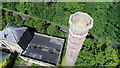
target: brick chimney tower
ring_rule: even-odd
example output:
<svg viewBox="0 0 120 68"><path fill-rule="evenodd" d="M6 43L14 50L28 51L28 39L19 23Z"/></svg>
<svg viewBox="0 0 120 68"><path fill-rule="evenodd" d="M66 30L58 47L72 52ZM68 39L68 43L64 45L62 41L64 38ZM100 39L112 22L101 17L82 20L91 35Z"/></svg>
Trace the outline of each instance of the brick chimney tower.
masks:
<svg viewBox="0 0 120 68"><path fill-rule="evenodd" d="M63 60L62 65L63 66L74 66L75 63L81 48L82 48L82 45L88 33L89 29L91 29L93 26L93 21L92 17L91 17L86 13L81 12L77 12L73 14L70 16L69 22L70 26L69 31L68 42L66 52L66 54Z"/></svg>

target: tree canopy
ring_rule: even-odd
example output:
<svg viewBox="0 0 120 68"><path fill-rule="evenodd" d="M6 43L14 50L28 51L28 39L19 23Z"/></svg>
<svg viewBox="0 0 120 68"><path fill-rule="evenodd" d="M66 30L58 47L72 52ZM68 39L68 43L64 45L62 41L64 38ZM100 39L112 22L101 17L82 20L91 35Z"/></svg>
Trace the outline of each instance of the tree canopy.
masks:
<svg viewBox="0 0 120 68"><path fill-rule="evenodd" d="M7 23L15 24L18 25L22 25L32 27L36 29L37 31L37 32L51 35L56 36L62 37L66 37L67 38L65 35L65 33L60 30L60 27L64 28L69 29L69 25L68 22L70 15L76 12L85 12L89 14L94 20L94 24L92 29L89 30L89 35L90 35L99 39L97 40L95 40L91 38L87 38L84 43L81 51L77 60L76 65L83 66L115 66L120 64L120 49L114 48L109 44L115 42L119 43L120 41L120 31L117 31L120 29L119 24L119 14L120 10L118 10L120 6L119 3L120 2L59 2L55 3L49 2L46 3L42 2L3 2L2 5L4 10L2 10L2 28L0 26L0 30L1 29L3 29ZM17 12L28 15L27 19L23 20L20 16L20 15L13 16L12 13L13 12ZM50 23L52 24L49 24Z"/></svg>

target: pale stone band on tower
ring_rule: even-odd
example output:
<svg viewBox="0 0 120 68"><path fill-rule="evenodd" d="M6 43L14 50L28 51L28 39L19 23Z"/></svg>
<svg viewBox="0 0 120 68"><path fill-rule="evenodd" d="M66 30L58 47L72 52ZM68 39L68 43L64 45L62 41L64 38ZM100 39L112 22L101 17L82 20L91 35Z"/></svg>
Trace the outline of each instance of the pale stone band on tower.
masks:
<svg viewBox="0 0 120 68"><path fill-rule="evenodd" d="M81 48L82 48L82 45L88 33L89 29L91 29L93 26L93 21L92 17L91 17L86 13L81 12L77 12L73 14L70 16L69 22L70 26L68 38L68 42L66 52L66 54L63 60L62 65L63 66L74 66L75 63Z"/></svg>

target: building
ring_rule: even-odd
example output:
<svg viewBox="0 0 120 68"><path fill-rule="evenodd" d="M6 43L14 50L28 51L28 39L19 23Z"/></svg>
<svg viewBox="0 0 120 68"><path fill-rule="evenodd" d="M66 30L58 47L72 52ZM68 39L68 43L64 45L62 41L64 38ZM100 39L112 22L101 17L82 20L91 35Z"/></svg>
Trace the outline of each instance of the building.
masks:
<svg viewBox="0 0 120 68"><path fill-rule="evenodd" d="M79 12L72 14L70 17L69 22L70 26L69 31L68 42L66 52L66 56L65 54L64 60L62 64L64 66L74 66L75 63L81 48L82 48L82 45L88 33L89 29L91 29L93 26L93 21L92 17L91 17L86 13L80 12Z"/></svg>
<svg viewBox="0 0 120 68"><path fill-rule="evenodd" d="M41 34L37 33L36 32L32 40L29 45L26 49L22 54L22 58L28 61L38 64L45 66L53 66L58 64L59 59L62 49L64 43L64 39L62 39L54 37Z"/></svg>
<svg viewBox="0 0 120 68"><path fill-rule="evenodd" d="M2 44L6 45L6 47L14 52L15 51L19 52L17 53L22 53L22 51L24 51L27 47L32 38L32 36L29 31L27 27L19 26L9 24L5 27L6 28L2 30L0 34L0 42L2 42Z"/></svg>
<svg viewBox="0 0 120 68"><path fill-rule="evenodd" d="M2 30L0 34L0 43L1 43L0 47L2 47L8 49L13 52L15 51L19 53L20 53L20 57L26 61L30 61L28 62L39 64L45 66L53 66L57 65L60 57L64 42L64 39L59 38L46 35L45 35L38 33L34 33L34 35L32 36L28 28L28 27L19 26L8 24L5 29Z"/></svg>

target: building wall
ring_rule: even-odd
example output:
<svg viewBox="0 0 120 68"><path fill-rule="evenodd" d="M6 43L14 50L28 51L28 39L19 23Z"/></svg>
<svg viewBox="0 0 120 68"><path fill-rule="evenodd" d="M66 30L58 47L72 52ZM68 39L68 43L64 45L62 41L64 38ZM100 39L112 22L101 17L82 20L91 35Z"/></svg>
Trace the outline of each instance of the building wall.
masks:
<svg viewBox="0 0 120 68"><path fill-rule="evenodd" d="M16 51L19 53L22 53L23 49L16 43L9 42L4 40L1 40L1 42L8 46L13 52Z"/></svg>
<svg viewBox="0 0 120 68"><path fill-rule="evenodd" d="M54 65L47 63L36 60L26 57L22 56L20 56L22 59L31 63L33 63L43 66L54 66Z"/></svg>
<svg viewBox="0 0 120 68"><path fill-rule="evenodd" d="M32 39L33 37L28 30L28 28L23 34L18 43L20 47L24 50L25 50Z"/></svg>

